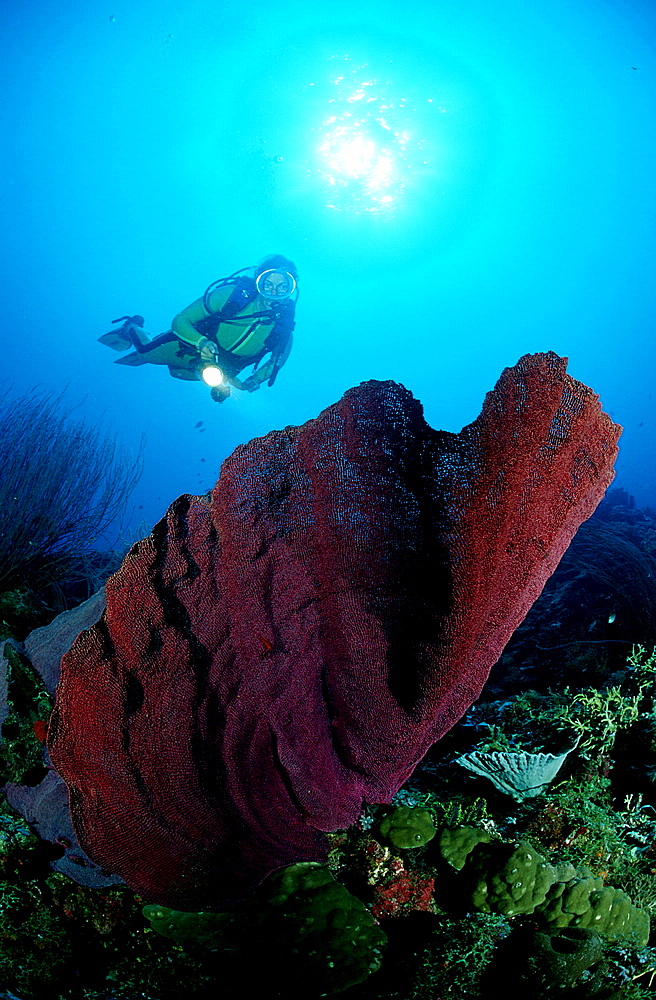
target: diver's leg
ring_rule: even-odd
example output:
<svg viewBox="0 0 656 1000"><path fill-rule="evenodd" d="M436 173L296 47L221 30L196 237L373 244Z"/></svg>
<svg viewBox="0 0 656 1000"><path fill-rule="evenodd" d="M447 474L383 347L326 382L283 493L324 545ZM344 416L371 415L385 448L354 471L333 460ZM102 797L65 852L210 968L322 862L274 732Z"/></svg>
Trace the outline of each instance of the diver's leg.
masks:
<svg viewBox="0 0 656 1000"><path fill-rule="evenodd" d="M194 370L197 362L197 352L188 345L182 344L172 331L167 331L146 344L134 344L136 351L116 360L115 363L130 366L139 366L145 364L165 365L175 369L181 369ZM195 370L192 378L196 379Z"/></svg>
<svg viewBox="0 0 656 1000"><path fill-rule="evenodd" d="M143 328L143 327L133 323L131 323L127 326L127 330L126 332L131 344L138 348L139 345L144 346L152 342L152 338Z"/></svg>

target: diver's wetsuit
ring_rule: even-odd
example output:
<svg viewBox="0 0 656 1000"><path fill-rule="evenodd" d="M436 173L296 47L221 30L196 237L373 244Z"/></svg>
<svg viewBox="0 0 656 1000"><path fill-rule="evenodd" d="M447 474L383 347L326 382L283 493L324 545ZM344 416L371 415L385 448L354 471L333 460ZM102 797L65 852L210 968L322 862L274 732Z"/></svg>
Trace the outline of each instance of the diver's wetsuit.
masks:
<svg viewBox="0 0 656 1000"><path fill-rule="evenodd" d="M217 363L229 377L233 377L250 365L258 364L269 352L272 356L250 377L256 382L272 381L291 351L294 322L294 305L291 301L271 302L257 294L248 305L226 318L220 315L235 290L234 282L215 288L207 298L198 299L175 317L170 330L148 342L146 334L133 325L126 324L125 335L136 350L115 363L131 366L150 364L167 365L173 377L196 381L200 350L207 339L217 347ZM252 280L241 278L242 284Z"/></svg>

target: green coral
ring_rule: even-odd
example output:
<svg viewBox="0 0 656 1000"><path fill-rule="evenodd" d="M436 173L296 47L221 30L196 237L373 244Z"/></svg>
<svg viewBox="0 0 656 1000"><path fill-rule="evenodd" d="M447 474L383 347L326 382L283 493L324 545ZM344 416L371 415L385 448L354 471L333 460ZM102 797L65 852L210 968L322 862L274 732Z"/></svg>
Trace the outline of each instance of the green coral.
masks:
<svg viewBox="0 0 656 1000"><path fill-rule="evenodd" d="M636 947L644 947L649 941L649 917L646 911L633 905L628 895L620 889L607 885L586 868L574 869L571 865L551 866L528 842L504 843L498 842L486 843L478 838L483 831L463 827L442 831L440 845L443 858L463 870L462 884L465 888L467 901L476 910L510 916L539 912L547 926L548 934L556 934L564 928L589 928L611 941L624 939Z"/></svg>
<svg viewBox="0 0 656 1000"><path fill-rule="evenodd" d="M273 981L292 979L298 987L310 992L320 987L323 994L334 994L362 981L379 968L387 938L362 902L348 892L345 886L335 881L327 866L306 862L290 866L271 875L262 886L257 900L230 914L216 913L186 913L159 906L146 906L143 911L153 928L185 946L200 943L214 950L224 948L241 950L245 972L256 963L267 968Z"/></svg>
<svg viewBox="0 0 656 1000"><path fill-rule="evenodd" d="M486 830L465 825L460 825L453 827L446 827L441 830L437 842L437 846L440 856L452 867L458 870L462 869L473 850L481 843L489 843L492 839L491 835Z"/></svg>
<svg viewBox="0 0 656 1000"><path fill-rule="evenodd" d="M580 868L574 877L566 881L555 882L550 888L545 901L539 908L551 933L566 927L591 928L609 940L627 940L637 947L645 946L649 939L650 924L647 912L633 905L627 894L611 886L605 886L602 879L593 875L588 869Z"/></svg>
<svg viewBox="0 0 656 1000"><path fill-rule="evenodd" d="M12 813L0 811L0 874L4 873L10 854L26 849L38 842L36 837L30 830L22 818Z"/></svg>
<svg viewBox="0 0 656 1000"><path fill-rule="evenodd" d="M475 909L488 913L499 913L508 916L533 912L537 906L545 900L548 890L556 879L556 871L528 842L506 843L495 842L477 848L465 869L466 881L469 887L468 898Z"/></svg>
<svg viewBox="0 0 656 1000"><path fill-rule="evenodd" d="M70 939L63 922L58 918L58 914L43 905L31 882L22 887L0 879L0 967L14 989L24 991L33 996L57 996L65 981L67 968L71 965L72 951ZM32 993L37 983L41 993ZM9 978L10 971L14 974Z"/></svg>
<svg viewBox="0 0 656 1000"><path fill-rule="evenodd" d="M28 587L18 586L10 590L0 592L0 640L12 636L21 639L25 637L30 631L51 620L52 612L41 602L37 600Z"/></svg>
<svg viewBox="0 0 656 1000"><path fill-rule="evenodd" d="M51 713L53 702L42 680L27 658L18 652L8 641L3 648L7 662L7 687L10 712L2 725L0 749L0 784L10 782L35 784L32 775L38 780L46 774L38 776L35 772L43 768L43 745L46 725Z"/></svg>
<svg viewBox="0 0 656 1000"><path fill-rule="evenodd" d="M236 920L232 913L220 913L204 911L190 912L174 910L159 904L150 904L143 907L143 914L149 922L153 930L163 936L171 939L177 944L183 947L193 944L199 944L212 950L233 947L236 927Z"/></svg>
<svg viewBox="0 0 656 1000"><path fill-rule="evenodd" d="M547 694L529 690L502 702L483 702L470 712L480 726L486 726L490 734L474 748L480 752L496 751L543 750L560 734L569 742L577 741L578 758L593 760L599 755L612 754L618 734L629 730L646 713L653 713L656 693L656 651L635 645L627 658L625 675L619 684L601 684L576 691L568 687L560 691L550 690Z"/></svg>
<svg viewBox="0 0 656 1000"><path fill-rule="evenodd" d="M498 914L471 913L465 921L443 913L434 916L422 935L418 926L415 930L414 938L417 942L415 966L411 973L409 991L401 994L388 994L395 997L400 996L405 1000L434 1000L438 998L453 998L480 997L481 980L494 956L498 943L511 934L511 926L507 919Z"/></svg>
<svg viewBox="0 0 656 1000"><path fill-rule="evenodd" d="M423 846L433 838L437 831L430 812L424 808L400 805L381 820L379 829L382 836L388 840L395 848L406 850Z"/></svg>
<svg viewBox="0 0 656 1000"><path fill-rule="evenodd" d="M299 864L275 873L268 880L268 891L274 890L269 900L274 925L271 930L276 953L290 946L291 960L298 963L299 979L310 986L320 981L324 993L339 992L354 984L362 981L379 968L387 938L361 901L349 893L345 886L335 881L326 867Z"/></svg>

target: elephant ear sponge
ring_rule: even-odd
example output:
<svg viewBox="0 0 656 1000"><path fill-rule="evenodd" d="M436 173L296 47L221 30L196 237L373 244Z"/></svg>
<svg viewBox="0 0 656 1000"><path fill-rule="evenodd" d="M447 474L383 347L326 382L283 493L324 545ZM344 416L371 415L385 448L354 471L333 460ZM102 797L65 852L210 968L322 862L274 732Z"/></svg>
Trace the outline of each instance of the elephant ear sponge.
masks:
<svg viewBox="0 0 656 1000"><path fill-rule="evenodd" d="M437 831L429 811L421 807L399 806L383 818L380 824L380 833L397 849L407 850L423 846L433 838Z"/></svg>
<svg viewBox="0 0 656 1000"><path fill-rule="evenodd" d="M482 845L475 851L464 872L470 889L469 896L472 905L475 909L488 913L500 913L506 916L531 913L545 900L549 889L556 879L556 871L529 843L521 842L508 844L496 842L488 845Z"/></svg>
<svg viewBox="0 0 656 1000"><path fill-rule="evenodd" d="M630 899L622 890L609 886L604 886L602 879L594 876L588 869L577 869L576 875L568 881L558 881L551 886L544 903L538 908L547 922L548 933L553 934L564 928L589 928L611 941L622 940L631 942L634 946L643 947L649 942L650 922L648 912L633 905Z"/></svg>
<svg viewBox="0 0 656 1000"><path fill-rule="evenodd" d="M222 949L240 953L245 977L255 969L263 970L269 985L293 981L298 992L312 994L320 985L323 996L338 993L362 981L379 968L387 938L364 905L341 884L335 881L327 867L312 862L293 865L280 870L266 879L253 902L232 913L199 912L195 913L174 910L158 905L145 906L143 912L154 929L183 946L201 944L213 950Z"/></svg>

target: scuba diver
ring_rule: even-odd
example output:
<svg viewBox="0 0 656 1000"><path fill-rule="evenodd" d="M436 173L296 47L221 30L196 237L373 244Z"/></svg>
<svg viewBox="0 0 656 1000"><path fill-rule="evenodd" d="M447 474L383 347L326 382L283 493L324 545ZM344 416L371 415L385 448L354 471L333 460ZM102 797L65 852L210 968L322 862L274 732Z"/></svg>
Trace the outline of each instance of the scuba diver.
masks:
<svg viewBox="0 0 656 1000"><path fill-rule="evenodd" d="M167 365L173 377L185 380L203 380L211 389L211 396L217 402L223 402L231 393L231 388L253 392L265 381L270 387L290 354L296 301L298 297L296 265L281 255L266 256L255 268L244 268L212 283L202 296L173 318L170 330L152 339L143 329L144 319L140 316L124 316L112 322L123 324L97 339L118 352L133 346L134 351L114 363L132 366L151 364ZM242 381L236 375L251 364L254 371Z"/></svg>

